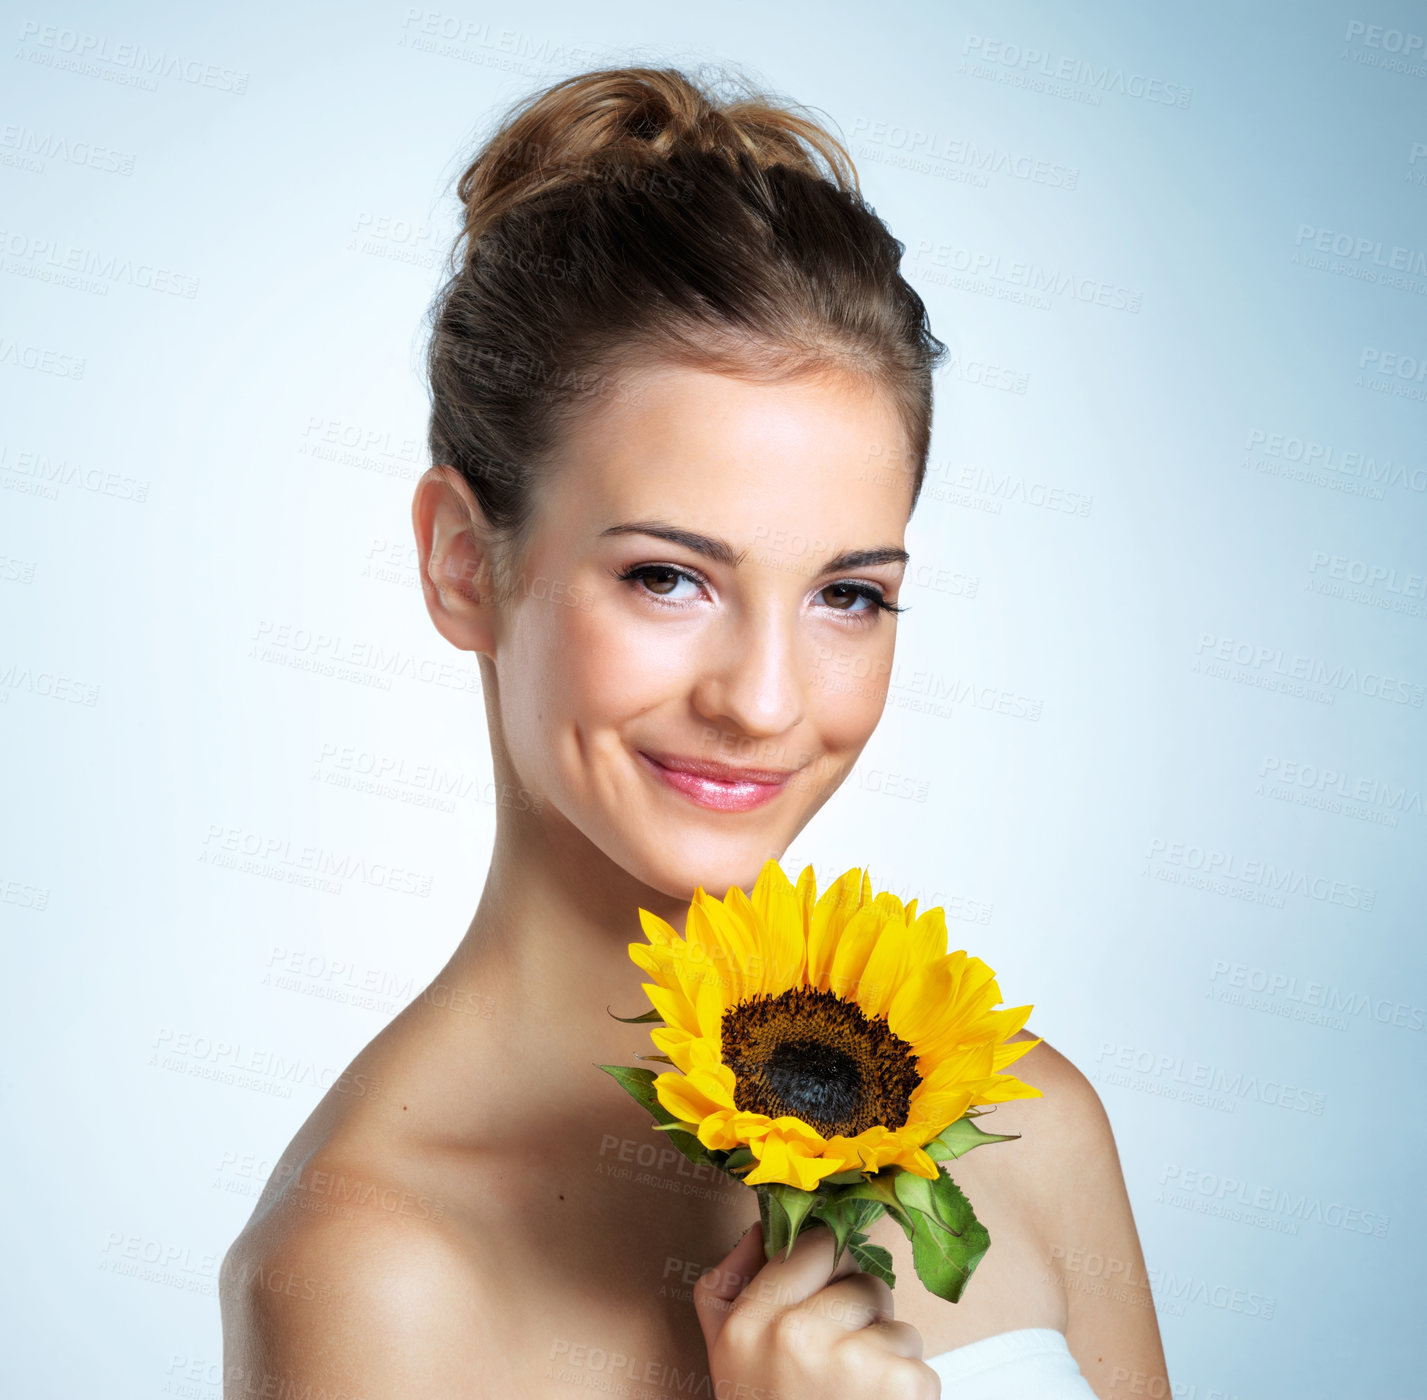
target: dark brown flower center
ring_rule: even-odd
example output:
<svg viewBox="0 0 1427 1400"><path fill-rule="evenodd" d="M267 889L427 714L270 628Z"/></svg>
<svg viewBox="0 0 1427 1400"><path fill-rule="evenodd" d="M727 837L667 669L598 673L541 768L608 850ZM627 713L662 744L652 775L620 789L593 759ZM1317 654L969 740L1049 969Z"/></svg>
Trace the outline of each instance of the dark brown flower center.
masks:
<svg viewBox="0 0 1427 1400"><path fill-rule="evenodd" d="M771 1118L796 1115L825 1136L853 1136L879 1124L895 1130L907 1122L911 1095L920 1083L914 1048L891 1032L884 1017L869 1018L859 1006L828 992L802 987L773 996L752 998L726 1010L721 1023L723 1061L736 1075L734 1099L739 1111L764 1113Z"/></svg>

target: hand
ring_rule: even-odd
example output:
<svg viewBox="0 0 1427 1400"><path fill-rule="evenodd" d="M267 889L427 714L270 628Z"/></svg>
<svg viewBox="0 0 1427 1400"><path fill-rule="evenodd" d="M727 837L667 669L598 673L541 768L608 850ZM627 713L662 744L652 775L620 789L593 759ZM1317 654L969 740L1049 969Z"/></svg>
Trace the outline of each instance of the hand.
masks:
<svg viewBox="0 0 1427 1400"><path fill-rule="evenodd" d="M895 1321L892 1291L882 1279L863 1273L849 1249L833 1268L835 1236L822 1224L800 1233L788 1258L765 1261L761 1225L755 1224L720 1264L697 1280L694 1301L707 1348L714 1400L940 1400L940 1378L922 1360L922 1337L911 1324Z"/></svg>

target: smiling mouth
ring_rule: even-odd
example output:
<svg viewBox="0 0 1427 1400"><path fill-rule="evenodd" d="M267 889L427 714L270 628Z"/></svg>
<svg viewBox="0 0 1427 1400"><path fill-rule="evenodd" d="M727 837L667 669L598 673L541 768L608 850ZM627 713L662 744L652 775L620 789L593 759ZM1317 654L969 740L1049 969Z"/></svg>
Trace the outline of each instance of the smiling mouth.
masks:
<svg viewBox="0 0 1427 1400"><path fill-rule="evenodd" d="M638 756L648 769L666 785L703 807L726 811L747 811L769 802L783 790L795 770L780 770L737 768L709 761L662 754L656 756L638 749Z"/></svg>

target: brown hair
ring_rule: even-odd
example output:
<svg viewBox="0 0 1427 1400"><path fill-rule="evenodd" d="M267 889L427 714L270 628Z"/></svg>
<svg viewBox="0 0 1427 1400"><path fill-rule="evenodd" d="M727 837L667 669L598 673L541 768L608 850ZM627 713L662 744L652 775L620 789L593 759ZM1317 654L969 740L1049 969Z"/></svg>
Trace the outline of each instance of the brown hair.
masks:
<svg viewBox="0 0 1427 1400"><path fill-rule="evenodd" d="M592 71L560 81L517 104L465 168L456 188L466 212L444 285L432 302L426 364L432 402L428 440L432 460L461 471L498 538L517 546L531 517L533 484L573 414L598 396L626 393L622 369L675 362L748 378L777 379L838 369L869 379L891 394L904 428L915 504L923 479L931 429L931 375L946 348L930 331L923 302L898 271L904 248L862 198L855 169L844 146L814 121L744 84L727 99L679 70L631 67Z"/></svg>

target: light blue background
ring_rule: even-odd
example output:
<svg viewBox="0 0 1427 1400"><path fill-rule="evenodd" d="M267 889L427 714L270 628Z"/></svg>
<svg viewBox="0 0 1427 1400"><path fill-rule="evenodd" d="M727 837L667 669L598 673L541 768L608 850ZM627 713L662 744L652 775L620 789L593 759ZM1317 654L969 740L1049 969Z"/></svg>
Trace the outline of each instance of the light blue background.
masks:
<svg viewBox="0 0 1427 1400"><path fill-rule="evenodd" d="M932 473L908 535L915 570L887 714L852 778L788 853L785 868L871 866L874 882L947 905L954 937L992 964L1011 1004L1035 1003L1031 1026L1091 1075L1110 1109L1156 1294L1175 1395L1189 1397L1420 1396L1423 1125L1427 439L1427 6L1211 5L730 4L664 17L644 3L511 5L5 6L0 37L0 742L6 779L0 881L7 1053L0 1110L9 1129L4 1389L30 1397L219 1397L216 1267L277 1156L335 1075L447 958L476 904L494 825L484 718L469 665L430 629L411 568L409 499L425 459L420 325L457 212L448 184L496 114L533 87L592 65L727 61L841 124L873 206L907 245L907 266L954 361L939 379ZM341 880L333 894L207 864L226 834L400 866L423 895ZM305 632L271 665L259 645L285 626L451 668L443 685L396 677L385 690L303 671ZM433 766L462 793L442 811L332 783L378 763ZM1001 297L1028 263L1053 285L1042 306ZM134 47L170 71L144 77Z"/></svg>

